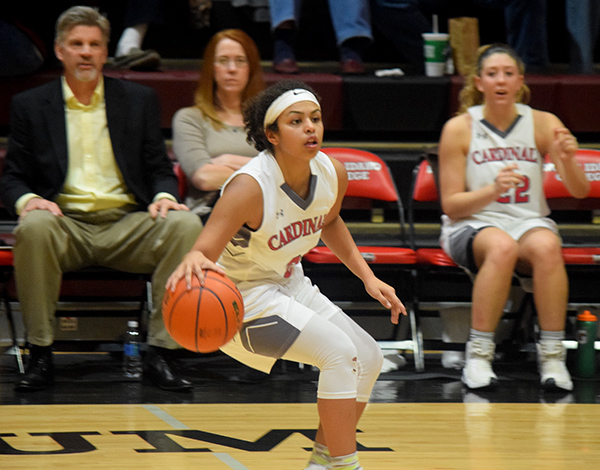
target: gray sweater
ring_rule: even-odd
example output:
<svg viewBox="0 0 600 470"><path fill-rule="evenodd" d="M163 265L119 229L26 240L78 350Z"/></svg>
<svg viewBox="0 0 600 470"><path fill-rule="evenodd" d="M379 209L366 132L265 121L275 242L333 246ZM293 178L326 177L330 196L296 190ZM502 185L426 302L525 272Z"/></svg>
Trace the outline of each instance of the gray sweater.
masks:
<svg viewBox="0 0 600 470"><path fill-rule="evenodd" d="M177 111L173 118L172 130L173 134L173 148L176 158L180 163L186 175L191 176L201 167L210 163L211 159L223 154L231 154L249 157L257 156L258 152L255 148L246 142L246 134L243 127L227 125L222 129L216 130L197 107L187 107ZM188 180L188 192L185 202L191 210L199 215L204 215L210 212L218 196L218 191L202 191L194 187Z"/></svg>

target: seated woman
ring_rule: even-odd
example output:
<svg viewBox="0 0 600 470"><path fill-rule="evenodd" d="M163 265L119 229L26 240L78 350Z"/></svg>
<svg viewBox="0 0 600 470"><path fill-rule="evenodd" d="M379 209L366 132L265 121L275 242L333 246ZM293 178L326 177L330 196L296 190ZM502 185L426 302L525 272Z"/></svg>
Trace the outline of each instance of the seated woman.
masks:
<svg viewBox="0 0 600 470"><path fill-rule="evenodd" d="M471 333L466 348L466 362L461 380L470 388L483 388L496 384L497 378L491 366L495 351L494 334L502 315L514 272L532 275L534 299L541 331L537 351L542 386L547 389L572 390L573 384L565 364L566 352L563 344L568 294L568 281L561 250L561 243L556 224L548 217L549 211L542 187L543 157L547 153L573 197L585 198L589 191L589 184L582 169L574 158L578 147L576 139L554 114L533 109L523 103L529 98L529 90L524 83L524 64L512 49L502 43L480 48L475 68L460 95L461 113L445 123L440 142L439 160L441 201L443 211L441 245L456 263L475 274L472 295Z"/></svg>
<svg viewBox="0 0 600 470"><path fill-rule="evenodd" d="M205 50L200 80L195 95L195 105L181 109L173 117L173 148L175 155L188 179L188 192L185 202L191 210L201 216L209 214L218 195L218 191L229 176L257 154L257 150L246 141L246 133L243 126L242 107L246 101L264 88L263 76L257 46L247 34L238 29L229 29L217 33L210 40Z"/></svg>

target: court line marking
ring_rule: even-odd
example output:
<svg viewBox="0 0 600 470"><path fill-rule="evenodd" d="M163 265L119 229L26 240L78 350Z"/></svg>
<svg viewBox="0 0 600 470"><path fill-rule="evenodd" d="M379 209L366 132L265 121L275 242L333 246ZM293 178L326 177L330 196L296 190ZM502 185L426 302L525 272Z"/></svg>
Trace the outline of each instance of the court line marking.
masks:
<svg viewBox="0 0 600 470"><path fill-rule="evenodd" d="M155 405L143 405L143 408L150 412L160 419L164 421L175 429L190 429L189 427ZM212 452L213 455L227 465L233 470L249 470L249 469L236 460L227 453L218 453Z"/></svg>
<svg viewBox="0 0 600 470"><path fill-rule="evenodd" d="M178 420L166 412L155 405L143 405L143 409L144 408L149 411L156 416L164 421L175 429L190 429L189 427Z"/></svg>
<svg viewBox="0 0 600 470"><path fill-rule="evenodd" d="M224 463L234 470L250 470L228 454L226 453L212 453L212 454Z"/></svg>

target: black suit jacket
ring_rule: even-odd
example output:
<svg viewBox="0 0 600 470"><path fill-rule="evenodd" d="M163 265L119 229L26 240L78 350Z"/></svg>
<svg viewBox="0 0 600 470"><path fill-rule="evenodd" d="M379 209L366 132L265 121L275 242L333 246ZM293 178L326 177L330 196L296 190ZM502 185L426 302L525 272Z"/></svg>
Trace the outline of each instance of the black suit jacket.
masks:
<svg viewBox="0 0 600 470"><path fill-rule="evenodd" d="M11 102L10 124L11 130L3 175L0 180L0 191L3 203L10 212L15 216L15 204L19 197L27 193L35 193L49 200L54 200L63 187L68 167L68 155L65 112L61 81L60 79L16 95ZM177 180L167 154L160 126L160 111L157 97L153 89L127 81L104 77L106 111L109 133L116 161L126 184L144 210L158 192L166 192L178 199Z"/></svg>

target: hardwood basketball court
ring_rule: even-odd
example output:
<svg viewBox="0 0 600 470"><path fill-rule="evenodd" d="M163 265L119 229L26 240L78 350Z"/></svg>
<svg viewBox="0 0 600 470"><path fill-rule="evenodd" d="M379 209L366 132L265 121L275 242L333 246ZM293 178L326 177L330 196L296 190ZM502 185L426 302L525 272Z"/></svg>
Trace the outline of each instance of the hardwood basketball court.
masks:
<svg viewBox="0 0 600 470"><path fill-rule="evenodd" d="M0 427L1 445L0 468L14 470L38 468L61 468L65 470L85 468L159 470L167 469L254 470L270 469L295 470L304 468L317 417L313 404L181 404L141 405L83 405L5 406L0 409L2 416ZM600 460L600 447L596 424L600 418L600 408L595 405L454 403L386 404L370 404L361 423L357 441L361 448L361 462L365 469L391 470L406 469L552 469L595 468Z"/></svg>
<svg viewBox="0 0 600 470"><path fill-rule="evenodd" d="M11 355L0 356L0 470L51 469L71 470L79 468L145 470L302 470L305 466L318 420L315 406L316 372L282 365L267 379L244 379L246 372L228 358L215 355L199 359L182 359L186 374L195 380L193 394L170 393L121 378L118 359L109 355L56 355L56 384L48 391L25 394L13 392L12 383L17 370ZM600 457L598 381L577 381L574 393L564 395L540 393L534 365L497 364L500 386L496 392L473 394L462 388L457 371L444 370L438 365L439 359L428 355L425 373L415 373L411 364L402 370L381 375L356 435L364 470L501 470L597 468Z"/></svg>

